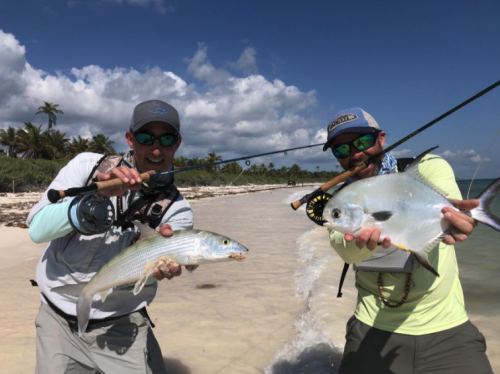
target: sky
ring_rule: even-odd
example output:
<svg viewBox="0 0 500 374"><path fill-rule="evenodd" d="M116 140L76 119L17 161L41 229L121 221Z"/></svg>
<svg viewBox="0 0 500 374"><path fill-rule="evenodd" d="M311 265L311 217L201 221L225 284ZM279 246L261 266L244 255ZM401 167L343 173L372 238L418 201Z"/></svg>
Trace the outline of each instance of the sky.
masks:
<svg viewBox="0 0 500 374"><path fill-rule="evenodd" d="M326 142L326 127L339 110L359 106L372 115L387 135L387 146L394 143L500 79L500 0L415 1L377 0L356 1L275 1L59 0L8 0L0 2L0 128L19 127L27 121L46 127L47 117L34 114L45 101L59 104L64 113L58 116L57 129L71 136L91 137L101 132L113 139L116 150L127 151L125 136L134 106L145 100L160 99L173 105L180 113L183 142L176 156L204 157L213 150L225 159ZM434 152L450 162L457 178L470 178L500 129L500 91L499 87L396 148L392 155L399 157L415 156L432 147L439 146ZM252 162L290 166L295 163L306 169L335 170L336 162L331 153L316 147L257 159ZM496 178L500 176L500 142L500 138L492 145L476 178Z"/></svg>

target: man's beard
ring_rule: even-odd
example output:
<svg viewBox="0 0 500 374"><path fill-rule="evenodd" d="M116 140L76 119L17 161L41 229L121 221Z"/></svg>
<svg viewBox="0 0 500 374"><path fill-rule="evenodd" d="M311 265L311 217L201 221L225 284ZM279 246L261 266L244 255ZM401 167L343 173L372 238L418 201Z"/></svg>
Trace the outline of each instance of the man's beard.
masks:
<svg viewBox="0 0 500 374"><path fill-rule="evenodd" d="M378 175L379 172L382 166L383 158L384 160L384 155L381 155L376 157L371 160L370 164L373 164L373 168L372 172L370 176L371 177ZM351 163L350 162L349 168L353 167L360 163L359 161ZM355 175L351 177L354 180L359 180L361 179L358 174Z"/></svg>

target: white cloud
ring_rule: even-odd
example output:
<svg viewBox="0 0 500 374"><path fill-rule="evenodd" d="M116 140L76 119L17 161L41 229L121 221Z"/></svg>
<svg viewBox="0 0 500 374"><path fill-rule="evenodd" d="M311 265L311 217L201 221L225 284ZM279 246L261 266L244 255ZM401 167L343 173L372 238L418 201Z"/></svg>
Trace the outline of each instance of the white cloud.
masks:
<svg viewBox="0 0 500 374"><path fill-rule="evenodd" d="M450 161L453 161L457 163L477 163L481 162L482 158L474 149L469 149L471 150L467 150L461 151L461 150L454 152L447 150L441 154L441 158L442 157ZM492 160L488 158L485 158L486 163Z"/></svg>
<svg viewBox="0 0 500 374"><path fill-rule="evenodd" d="M133 68L118 67L113 69L105 69L96 65L72 68L69 73L52 74L33 67L26 61L26 50L13 35L0 31L0 126L21 126L23 121L46 124L46 118L42 115L35 116L36 109L46 101L59 104L65 114L58 116L58 127L69 136L80 135L87 138L101 131L116 142L117 147L126 148L124 133L128 128L132 110L138 103L155 98L168 102L179 110L184 141L179 153L189 157L201 157L212 151L228 155L244 155L323 142L327 139L325 130L317 131L317 123L313 113L317 106L316 91L303 92L298 88L277 79L271 81L261 75L255 74L240 77L230 74L227 70L213 66L208 59L207 46L201 43L191 58L187 60L187 72L195 77L201 83L189 84L180 76L185 72L176 73L155 67L140 71ZM312 149L290 154L294 161L325 157L319 146ZM256 56L246 48L234 66L239 66L242 71L258 71L251 66L256 62L247 56Z"/></svg>
<svg viewBox="0 0 500 374"><path fill-rule="evenodd" d="M392 156L396 158L405 157L411 157L411 150L407 149L402 149L404 150L393 151L389 152Z"/></svg>
<svg viewBox="0 0 500 374"><path fill-rule="evenodd" d="M236 62L229 62L229 66L234 69L248 75L251 74L258 74L258 69L256 63L256 57L257 52L254 48L249 46L245 48L240 57Z"/></svg>

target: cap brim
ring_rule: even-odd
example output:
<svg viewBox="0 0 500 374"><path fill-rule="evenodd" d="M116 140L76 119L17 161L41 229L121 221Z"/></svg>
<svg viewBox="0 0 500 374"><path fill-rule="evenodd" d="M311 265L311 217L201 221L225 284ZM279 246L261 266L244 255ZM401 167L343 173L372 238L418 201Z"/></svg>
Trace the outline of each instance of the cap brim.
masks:
<svg viewBox="0 0 500 374"><path fill-rule="evenodd" d="M347 133L352 133L367 134L372 132L377 131L377 129L370 127L349 127L351 128L342 129L334 133L334 135L329 139L328 139L323 148L323 152L330 148L330 146L335 137Z"/></svg>

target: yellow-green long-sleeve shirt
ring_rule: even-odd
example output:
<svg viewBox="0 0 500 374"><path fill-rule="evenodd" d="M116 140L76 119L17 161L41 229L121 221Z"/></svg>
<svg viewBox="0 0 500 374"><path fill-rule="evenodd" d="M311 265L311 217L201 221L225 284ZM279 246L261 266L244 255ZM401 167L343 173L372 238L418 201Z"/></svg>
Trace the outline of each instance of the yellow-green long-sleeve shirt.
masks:
<svg viewBox="0 0 500 374"><path fill-rule="evenodd" d="M454 247L441 242L429 253L429 260L441 277L437 277L421 266L415 260L412 276L410 290L407 301L399 308L387 308L380 300L377 281L378 272L356 271L356 287L358 291L358 298L355 313L356 318L366 324L382 330L411 335L420 335L433 333L455 327L467 321L468 317L465 310L463 293L459 278L459 272ZM419 171L423 176L448 193L448 198L457 199L462 199L452 168L444 159L433 155L426 155L419 164ZM351 264L365 260L378 250L370 251L366 247L360 250L356 246L354 241L346 242L342 233L331 231L330 236L331 245L344 261ZM407 278L406 274L384 273L382 278L384 296L392 304L398 303L404 294Z"/></svg>

